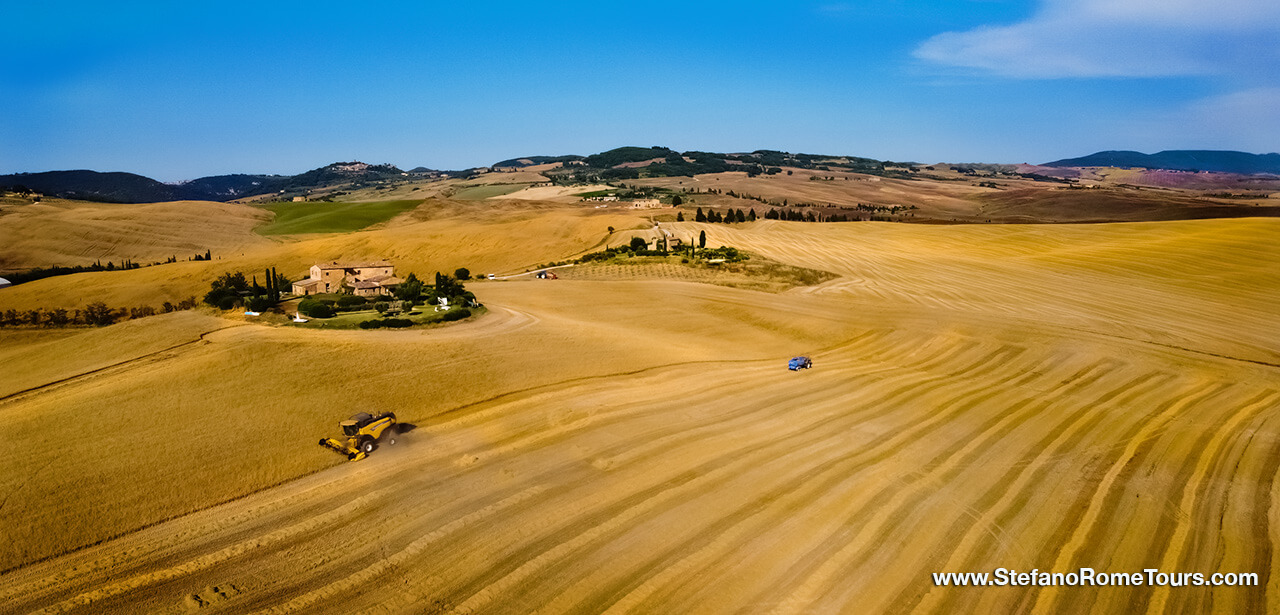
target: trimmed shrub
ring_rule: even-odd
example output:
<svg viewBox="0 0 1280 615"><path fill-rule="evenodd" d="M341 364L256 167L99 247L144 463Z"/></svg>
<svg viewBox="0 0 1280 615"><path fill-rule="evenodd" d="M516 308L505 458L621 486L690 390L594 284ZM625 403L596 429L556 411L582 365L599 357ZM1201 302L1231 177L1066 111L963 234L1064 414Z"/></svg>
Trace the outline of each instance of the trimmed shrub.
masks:
<svg viewBox="0 0 1280 615"><path fill-rule="evenodd" d="M259 295L251 298L248 303L249 311L262 312L274 306L275 302L271 300L269 296L263 295Z"/></svg>
<svg viewBox="0 0 1280 615"><path fill-rule="evenodd" d="M229 310L234 308L237 302L237 297L227 295L229 296L223 296L217 300L217 307L223 310Z"/></svg>
<svg viewBox="0 0 1280 615"><path fill-rule="evenodd" d="M337 300L336 305L341 308L347 308L357 306L362 306L367 304L367 300L362 297L354 295L342 295Z"/></svg>
<svg viewBox="0 0 1280 615"><path fill-rule="evenodd" d="M322 303L313 308L309 315L316 318L329 318L335 316L335 311L331 306Z"/></svg>
<svg viewBox="0 0 1280 615"><path fill-rule="evenodd" d="M461 308L448 311L442 316L442 320L446 322L464 319L470 317L472 314L470 310L466 308Z"/></svg>
<svg viewBox="0 0 1280 615"><path fill-rule="evenodd" d="M363 329L392 328L406 328L414 325L413 321L406 319L386 318L388 319L374 319L362 321L358 326Z"/></svg>
<svg viewBox="0 0 1280 615"><path fill-rule="evenodd" d="M332 317L335 313L333 307L328 303L308 298L299 303L298 308L299 312L307 316L315 318L327 318Z"/></svg>

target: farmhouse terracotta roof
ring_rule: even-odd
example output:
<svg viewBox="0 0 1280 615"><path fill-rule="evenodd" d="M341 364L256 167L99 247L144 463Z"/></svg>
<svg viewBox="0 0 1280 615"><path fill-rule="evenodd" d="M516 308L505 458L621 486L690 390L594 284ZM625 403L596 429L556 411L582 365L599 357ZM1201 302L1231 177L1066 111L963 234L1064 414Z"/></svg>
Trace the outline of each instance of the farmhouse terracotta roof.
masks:
<svg viewBox="0 0 1280 615"><path fill-rule="evenodd" d="M362 280L352 280L348 277L348 282L354 289L370 289L382 287L394 286L399 284L404 281L393 276L376 276Z"/></svg>
<svg viewBox="0 0 1280 615"><path fill-rule="evenodd" d="M307 278L293 283L294 285L306 287L307 286L311 286L319 284L323 280L312 278Z"/></svg>

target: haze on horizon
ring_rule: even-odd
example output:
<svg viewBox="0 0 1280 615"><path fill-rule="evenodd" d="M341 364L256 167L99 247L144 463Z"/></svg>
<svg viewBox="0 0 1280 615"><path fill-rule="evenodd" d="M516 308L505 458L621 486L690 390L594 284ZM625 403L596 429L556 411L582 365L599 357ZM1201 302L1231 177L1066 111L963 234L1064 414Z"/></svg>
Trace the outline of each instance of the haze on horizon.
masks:
<svg viewBox="0 0 1280 615"><path fill-rule="evenodd" d="M497 3L361 7L329 2L207 5L52 3L10 7L12 28L0 43L0 173L80 168L136 172L167 181L234 172L293 174L338 160L443 168L478 166L519 155L597 152L626 144L734 152L762 148L919 161L1043 162L1108 149L1234 149L1262 153L1280 150L1280 7L1266 0L1232 0L1210 4L1182 0L898 1L639 4L629 5Z"/></svg>

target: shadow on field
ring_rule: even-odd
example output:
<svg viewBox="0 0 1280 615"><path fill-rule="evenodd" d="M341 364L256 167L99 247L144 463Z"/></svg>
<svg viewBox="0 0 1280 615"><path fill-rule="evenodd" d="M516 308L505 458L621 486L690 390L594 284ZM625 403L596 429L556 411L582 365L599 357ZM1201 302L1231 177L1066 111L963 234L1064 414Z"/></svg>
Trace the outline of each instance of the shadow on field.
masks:
<svg viewBox="0 0 1280 615"><path fill-rule="evenodd" d="M404 434L411 432L416 429L417 429L417 425L410 423L402 422L397 424L399 433Z"/></svg>

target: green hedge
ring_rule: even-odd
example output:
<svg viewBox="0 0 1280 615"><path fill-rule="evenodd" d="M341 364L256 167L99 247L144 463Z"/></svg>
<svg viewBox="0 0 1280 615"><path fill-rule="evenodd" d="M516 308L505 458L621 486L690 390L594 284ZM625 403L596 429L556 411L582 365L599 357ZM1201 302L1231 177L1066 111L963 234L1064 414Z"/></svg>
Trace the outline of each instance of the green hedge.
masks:
<svg viewBox="0 0 1280 615"><path fill-rule="evenodd" d="M448 311L442 316L442 320L446 322L464 319L470 317L472 314L470 310L466 308L461 308Z"/></svg>
<svg viewBox="0 0 1280 615"><path fill-rule="evenodd" d="M298 306L298 311L307 316L314 318L329 318L334 316L335 312L332 306L333 302L326 300L317 300L308 298L301 301Z"/></svg>
<svg viewBox="0 0 1280 615"><path fill-rule="evenodd" d="M359 323L359 327L363 329L392 328L406 328L414 325L413 321L406 319L388 318L386 319L377 319L367 320Z"/></svg>

